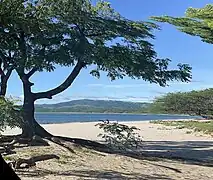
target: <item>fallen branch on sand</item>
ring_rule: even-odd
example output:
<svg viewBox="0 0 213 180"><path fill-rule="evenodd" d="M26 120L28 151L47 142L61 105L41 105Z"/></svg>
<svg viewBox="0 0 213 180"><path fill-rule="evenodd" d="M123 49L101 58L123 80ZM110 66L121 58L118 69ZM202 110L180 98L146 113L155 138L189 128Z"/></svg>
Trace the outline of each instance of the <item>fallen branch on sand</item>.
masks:
<svg viewBox="0 0 213 180"><path fill-rule="evenodd" d="M14 161L8 162L8 163L12 168L17 169L30 168L28 167L36 166L36 162L41 161L43 161L51 159L58 159L60 158L56 155L52 154L47 154L45 155L35 156L28 159L18 159Z"/></svg>

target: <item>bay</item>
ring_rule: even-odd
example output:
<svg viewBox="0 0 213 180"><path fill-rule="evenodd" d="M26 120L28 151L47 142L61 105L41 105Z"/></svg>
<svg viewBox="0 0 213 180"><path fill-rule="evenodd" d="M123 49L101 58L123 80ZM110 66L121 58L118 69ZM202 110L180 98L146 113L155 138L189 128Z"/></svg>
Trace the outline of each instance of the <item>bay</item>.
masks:
<svg viewBox="0 0 213 180"><path fill-rule="evenodd" d="M105 120L107 119L111 121L125 122L126 121L137 121L156 120L170 120L187 119L198 118L198 117L179 115L167 115L147 114L105 114L81 113L36 113L35 116L37 121L41 124L54 124L61 123L80 122L98 122L101 120Z"/></svg>

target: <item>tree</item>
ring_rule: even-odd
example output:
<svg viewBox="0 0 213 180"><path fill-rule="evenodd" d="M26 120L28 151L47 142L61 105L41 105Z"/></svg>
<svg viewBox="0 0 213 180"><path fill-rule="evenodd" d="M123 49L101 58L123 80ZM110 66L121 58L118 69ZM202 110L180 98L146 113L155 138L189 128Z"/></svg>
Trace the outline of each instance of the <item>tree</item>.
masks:
<svg viewBox="0 0 213 180"><path fill-rule="evenodd" d="M213 44L213 35L212 37L213 31L213 4L209 4L202 8L189 8L187 9L185 17L174 17L168 16L156 17L152 17L153 20L160 22L166 22L175 26L181 31L192 36L196 36L200 37L202 41L211 44ZM198 96L197 98L204 103L198 108L201 109L202 113L208 113L211 111L212 107L210 106L212 102L212 97L208 97L210 96L209 91L212 91L210 90L206 90L205 92L209 94L202 97ZM208 105L209 110L204 107L202 107L206 105ZM209 99L205 99L205 101L202 99L206 97L210 98ZM196 92L195 92L194 93L195 96ZM198 103L198 101L195 102ZM205 112L204 111L205 108Z"/></svg>
<svg viewBox="0 0 213 180"><path fill-rule="evenodd" d="M9 0L2 0L0 7L0 17L5 17L0 19L0 36L1 40L0 47L1 56L18 74L23 84L24 98L23 108L22 108L24 124L23 131L23 136L31 137L36 134L42 137L48 137L52 135L47 132L34 120L34 101L44 98L50 99L55 95L60 93L70 87L82 69L91 65L95 68L89 73L94 76L100 77L100 72L105 71L109 77L113 80L127 76L132 78L142 79L151 83L156 83L163 87L171 80L189 81L191 77L191 68L185 64L179 64L177 69L173 70L169 68L170 59L159 59L149 40L153 38L152 30L158 28L155 24L148 22L136 21L128 20L113 10L108 2L101 1L94 5L88 0L41 0L35 1L19 0L15 1ZM36 72L45 71L52 72L56 67L56 65L73 67L73 69L64 82L55 88L47 91L35 93L31 89L34 84L30 80L31 76Z"/></svg>
<svg viewBox="0 0 213 180"><path fill-rule="evenodd" d="M17 102L15 101L10 98L0 97L0 133L5 130L8 125L11 128L17 127L22 128L23 124L23 121L21 115L20 107L14 104Z"/></svg>
<svg viewBox="0 0 213 180"><path fill-rule="evenodd" d="M7 86L9 78L13 70L13 68L12 67L8 67L7 65L3 63L3 59L0 59L0 80L1 78L0 85L0 96L5 96L6 94Z"/></svg>
<svg viewBox="0 0 213 180"><path fill-rule="evenodd" d="M212 116L210 115L213 115L213 88L199 91L184 92L170 93L166 95L156 99L152 105L151 108L152 110L152 106L155 107L161 107L158 110L164 113L168 113L172 114L176 113L177 114L185 114L201 116L205 117L207 118Z"/></svg>
<svg viewBox="0 0 213 180"><path fill-rule="evenodd" d="M213 6L212 4L208 4L203 8L189 8L187 9L185 17L174 17L168 16L156 17L152 17L152 19L161 22L166 22L175 26L181 31L188 34L193 36L197 36L201 38L201 40L207 43L213 44L213 38L212 34L213 30Z"/></svg>

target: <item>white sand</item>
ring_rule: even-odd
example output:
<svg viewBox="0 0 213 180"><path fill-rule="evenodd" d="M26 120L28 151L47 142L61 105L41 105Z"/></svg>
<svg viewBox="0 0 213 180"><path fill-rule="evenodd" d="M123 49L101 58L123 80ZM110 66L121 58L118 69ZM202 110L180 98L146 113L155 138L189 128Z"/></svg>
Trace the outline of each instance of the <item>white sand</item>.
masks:
<svg viewBox="0 0 213 180"><path fill-rule="evenodd" d="M205 135L202 133L198 133L188 134L186 129L177 129L174 127L166 127L161 125L149 123L149 121L141 121L137 122L119 122L130 126L135 126L141 130L137 132L143 137L143 139L146 141L188 141L192 140L197 141L208 140L212 140L212 136ZM96 136L101 132L100 129L94 125L98 123L96 122L90 122L86 123L74 123L52 124L48 124L42 125L43 127L51 133L55 135L67 136L72 137L85 138L93 140L98 140L100 139ZM21 130L17 128L13 129L8 129L2 134L6 135L13 134L17 134L21 133Z"/></svg>

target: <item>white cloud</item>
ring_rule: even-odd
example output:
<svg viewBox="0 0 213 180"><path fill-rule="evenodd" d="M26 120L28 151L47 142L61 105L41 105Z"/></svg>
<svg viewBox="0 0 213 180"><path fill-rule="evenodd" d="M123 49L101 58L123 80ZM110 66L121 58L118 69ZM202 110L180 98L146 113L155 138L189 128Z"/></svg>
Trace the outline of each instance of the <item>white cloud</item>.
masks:
<svg viewBox="0 0 213 180"><path fill-rule="evenodd" d="M90 87L107 88L113 88L117 89L128 88L133 88L148 87L152 87L154 88L161 87L157 84L150 83L146 82L143 82L145 83L133 84L89 84L86 86ZM202 85L206 84L204 85L208 84L202 81L196 81L194 80L190 82L183 82L177 81L169 82L168 85L169 85L168 87L176 85L180 86L181 85L189 85L187 86L196 85L194 84L198 85Z"/></svg>
<svg viewBox="0 0 213 180"><path fill-rule="evenodd" d="M142 83L144 84L106 84L108 85L104 84L89 84L86 86L92 87L107 88L115 88L119 89L126 88L137 88L146 86L150 86L152 84L146 83Z"/></svg>

